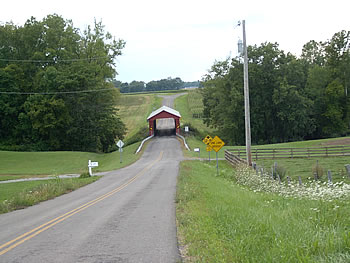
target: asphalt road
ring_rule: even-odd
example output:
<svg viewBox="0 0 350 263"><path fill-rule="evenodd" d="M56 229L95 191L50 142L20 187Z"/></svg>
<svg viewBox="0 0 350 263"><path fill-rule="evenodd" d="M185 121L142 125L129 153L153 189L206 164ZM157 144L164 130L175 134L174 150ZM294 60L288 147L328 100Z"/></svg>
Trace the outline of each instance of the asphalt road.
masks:
<svg viewBox="0 0 350 263"><path fill-rule="evenodd" d="M26 209L0 215L0 262L169 262L175 262L180 261L176 236L175 211L175 201L176 179L182 154L179 141L174 137L162 137L151 140L142 158L134 164L126 168L112 172L94 183L70 193ZM4 246L8 241L13 241Z"/></svg>
<svg viewBox="0 0 350 263"><path fill-rule="evenodd" d="M175 201L176 181L180 161L184 158L177 137L155 137L149 142L148 146L140 160L128 167L109 173L98 181L73 192L22 210L0 215L0 262L148 262L177 262L181 261L177 244L175 217Z"/></svg>

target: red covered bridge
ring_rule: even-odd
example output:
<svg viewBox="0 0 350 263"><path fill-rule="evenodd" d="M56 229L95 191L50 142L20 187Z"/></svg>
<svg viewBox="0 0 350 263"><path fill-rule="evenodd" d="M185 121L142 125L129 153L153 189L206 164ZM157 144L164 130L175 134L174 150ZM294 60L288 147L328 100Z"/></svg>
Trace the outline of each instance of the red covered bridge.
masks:
<svg viewBox="0 0 350 263"><path fill-rule="evenodd" d="M152 112L147 119L149 123L149 135L157 135L160 129L171 131L171 133L175 134L180 134L180 120L181 116L179 112L173 109L166 106L162 106L162 107ZM163 122L158 122L158 130L157 127L157 120L161 118ZM170 119L170 121L163 121L163 119Z"/></svg>

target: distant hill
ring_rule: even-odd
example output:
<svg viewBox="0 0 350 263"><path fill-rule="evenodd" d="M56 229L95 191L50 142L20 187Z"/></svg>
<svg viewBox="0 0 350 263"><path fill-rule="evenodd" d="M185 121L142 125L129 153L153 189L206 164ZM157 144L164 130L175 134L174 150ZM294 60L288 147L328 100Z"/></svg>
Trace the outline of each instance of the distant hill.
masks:
<svg viewBox="0 0 350 263"><path fill-rule="evenodd" d="M147 83L142 81L133 81L129 83L126 82L124 83L120 81L116 80L113 81L114 87L119 88L121 93L147 92L158 91L173 90L177 90L187 88L197 88L201 85L199 81L187 82L182 81L180 78L166 78L168 79L163 79L155 81L151 81Z"/></svg>

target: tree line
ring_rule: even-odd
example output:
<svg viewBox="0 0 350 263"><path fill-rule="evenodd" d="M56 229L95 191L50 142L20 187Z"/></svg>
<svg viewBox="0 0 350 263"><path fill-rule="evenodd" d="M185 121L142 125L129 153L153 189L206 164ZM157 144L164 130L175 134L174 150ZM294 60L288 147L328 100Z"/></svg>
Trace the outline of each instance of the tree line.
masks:
<svg viewBox="0 0 350 263"><path fill-rule="evenodd" d="M285 142L299 140L343 136L349 134L350 108L349 86L350 82L350 31L342 31L333 35L332 39L322 42L310 41L304 45L301 56L297 57L280 49L278 43L265 43L248 47L251 129L252 143L257 144ZM202 80L203 87L204 121L207 125L217 128L221 136L227 143L241 145L245 143L244 100L243 91L243 57L238 57L222 61L216 61Z"/></svg>
<svg viewBox="0 0 350 263"><path fill-rule="evenodd" d="M129 83L116 80L113 81L115 87L119 89L121 93L125 93L146 92L160 91L173 90L177 90L182 89L188 87L199 87L199 81L190 82L186 82L182 81L180 77L173 78L169 77L169 78L155 81L151 81L147 83L143 81L133 81Z"/></svg>
<svg viewBox="0 0 350 263"><path fill-rule="evenodd" d="M116 103L120 92L113 86L112 81L116 74L114 60L121 52L125 45L124 40L115 40L110 33L105 32L102 22L94 22L94 26L88 28L82 32L73 26L73 22L55 14L46 17L39 21L32 17L22 26L18 26L11 23L0 24L0 148L11 150L69 150L107 152L113 147L115 139L123 138L125 127L117 113Z"/></svg>

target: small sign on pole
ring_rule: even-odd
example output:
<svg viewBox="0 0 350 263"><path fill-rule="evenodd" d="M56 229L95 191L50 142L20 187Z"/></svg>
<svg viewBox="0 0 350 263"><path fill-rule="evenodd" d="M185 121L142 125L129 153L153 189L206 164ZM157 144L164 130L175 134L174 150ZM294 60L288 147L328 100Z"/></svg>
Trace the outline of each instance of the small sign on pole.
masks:
<svg viewBox="0 0 350 263"><path fill-rule="evenodd" d="M209 163L210 161L210 152L212 151L212 147L209 145L212 139L213 138L209 135L207 135L202 141L207 145L206 150L208 153L209 151Z"/></svg>
<svg viewBox="0 0 350 263"><path fill-rule="evenodd" d="M198 152L199 156L200 159L200 148L194 148L194 152Z"/></svg>
<svg viewBox="0 0 350 263"><path fill-rule="evenodd" d="M122 147L124 146L124 142L120 140L115 144L119 147L120 157L120 163L122 163L122 156L123 148Z"/></svg>
<svg viewBox="0 0 350 263"><path fill-rule="evenodd" d="M189 132L189 127L187 126L185 126L185 132Z"/></svg>
<svg viewBox="0 0 350 263"><path fill-rule="evenodd" d="M92 172L92 168L97 167L98 167L98 162L92 162L90 159L88 162L89 175L92 176L93 175Z"/></svg>

